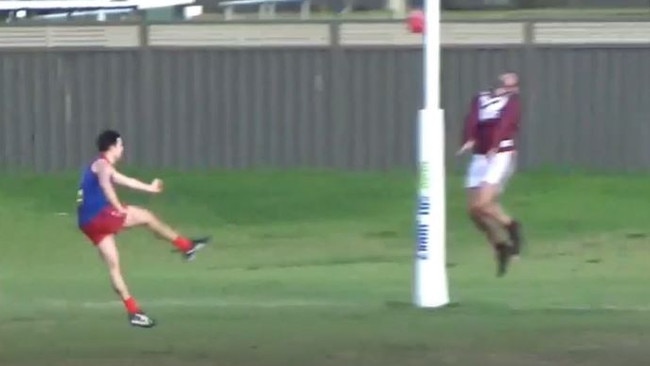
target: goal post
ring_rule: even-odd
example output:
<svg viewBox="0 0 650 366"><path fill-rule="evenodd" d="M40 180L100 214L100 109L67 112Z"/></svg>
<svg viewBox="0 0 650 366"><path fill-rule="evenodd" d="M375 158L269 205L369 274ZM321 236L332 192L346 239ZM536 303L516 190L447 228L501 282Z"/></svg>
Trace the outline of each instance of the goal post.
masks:
<svg viewBox="0 0 650 366"><path fill-rule="evenodd" d="M440 0L425 0L424 55L424 96L425 104L418 116L418 182L416 224L416 241L414 291L414 303L418 308L438 308L446 305L450 302L446 265L446 204L445 187L446 181L444 112L440 106Z"/></svg>

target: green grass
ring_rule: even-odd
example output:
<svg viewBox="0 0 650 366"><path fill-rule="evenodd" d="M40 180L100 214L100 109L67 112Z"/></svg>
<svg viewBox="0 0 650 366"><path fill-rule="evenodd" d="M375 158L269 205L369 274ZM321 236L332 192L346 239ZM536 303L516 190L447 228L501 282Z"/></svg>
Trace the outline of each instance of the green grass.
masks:
<svg viewBox="0 0 650 366"><path fill-rule="evenodd" d="M507 193L506 206L524 222L530 245L505 279L495 279L493 261L486 245L464 216L464 197L458 177L449 180L448 252L450 283L454 306L440 311L422 311L411 307L413 177L407 174L304 172L224 172L185 174L163 174L168 192L158 198L126 193L130 203L146 205L187 234L214 234L216 242L192 263L183 263L168 245L139 230L120 236L123 265L134 294L160 325L152 330L131 329L108 286L106 274L91 245L75 229L73 210L76 176L4 176L0 183L0 230L2 238L0 261L0 365L217 365L280 366L505 365L643 365L650 356L650 293L647 289L647 260L650 186L648 176L523 174L516 177Z"/></svg>

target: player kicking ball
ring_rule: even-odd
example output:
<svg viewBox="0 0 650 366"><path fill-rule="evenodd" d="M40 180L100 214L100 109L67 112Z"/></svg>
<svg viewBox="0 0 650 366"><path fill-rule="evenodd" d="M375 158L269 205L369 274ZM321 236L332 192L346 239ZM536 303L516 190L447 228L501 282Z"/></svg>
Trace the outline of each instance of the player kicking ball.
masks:
<svg viewBox="0 0 650 366"><path fill-rule="evenodd" d="M181 252L186 260L192 260L200 249L208 243L209 238L189 239L180 235L156 217L152 212L137 206L127 206L118 199L114 184L153 194L161 193L163 189L162 180L156 179L148 184L122 174L115 169L115 164L121 159L124 148L122 139L118 131L106 130L98 136L96 142L100 155L84 169L77 197L78 211L78 224L80 229L97 248L108 269L112 286L123 302L132 326L147 328L155 326L155 321L146 315L129 291L122 274L115 237L121 230L140 226L144 226L157 236L170 242Z"/></svg>

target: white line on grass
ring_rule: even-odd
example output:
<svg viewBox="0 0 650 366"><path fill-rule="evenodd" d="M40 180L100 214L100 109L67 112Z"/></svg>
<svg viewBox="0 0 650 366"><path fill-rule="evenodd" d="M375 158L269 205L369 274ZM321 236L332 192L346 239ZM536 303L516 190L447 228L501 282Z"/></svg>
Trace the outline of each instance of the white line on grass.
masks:
<svg viewBox="0 0 650 366"><path fill-rule="evenodd" d="M284 308L307 307L354 307L361 306L361 304L326 301L288 300L262 300L258 301L246 300L230 300L204 298L200 299L173 299L143 300L144 305L154 307L179 307L234 308ZM79 302L57 299L46 299L41 303L46 307L55 308L78 307L97 309L112 308L122 306L121 301L91 301Z"/></svg>

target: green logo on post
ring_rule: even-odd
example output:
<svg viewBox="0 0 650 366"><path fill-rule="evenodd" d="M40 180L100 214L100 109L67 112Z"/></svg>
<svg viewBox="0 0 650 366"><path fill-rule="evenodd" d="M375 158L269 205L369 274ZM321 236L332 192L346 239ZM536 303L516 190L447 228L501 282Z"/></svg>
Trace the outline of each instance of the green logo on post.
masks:
<svg viewBox="0 0 650 366"><path fill-rule="evenodd" d="M430 171L429 167L429 163L425 162L421 162L420 165L419 189L423 190L429 188L429 175Z"/></svg>

